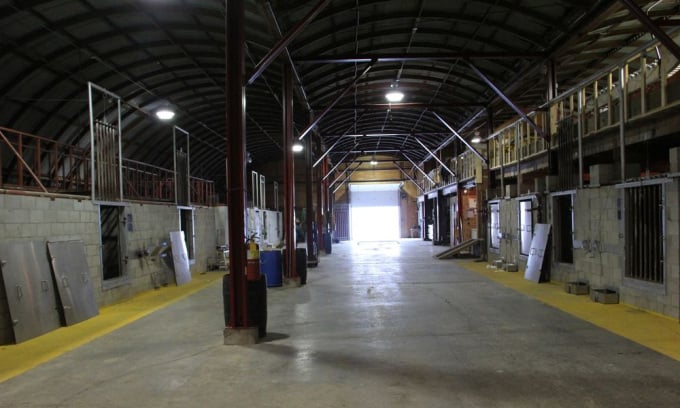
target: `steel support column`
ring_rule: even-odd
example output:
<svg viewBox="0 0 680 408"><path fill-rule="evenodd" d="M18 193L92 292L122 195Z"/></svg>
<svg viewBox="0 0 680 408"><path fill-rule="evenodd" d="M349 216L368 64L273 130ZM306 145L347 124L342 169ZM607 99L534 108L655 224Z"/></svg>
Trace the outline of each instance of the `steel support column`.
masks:
<svg viewBox="0 0 680 408"><path fill-rule="evenodd" d="M431 113L450 131L469 149L479 158L486 164L488 164L488 159L486 158L470 144L451 126L438 114L435 111Z"/></svg>
<svg viewBox="0 0 680 408"><path fill-rule="evenodd" d="M228 326L235 329L249 327L245 271L246 265L245 241L246 193L246 170L245 125L245 88L244 83L245 53L245 9L244 0L227 0L226 5L226 61L225 92L227 143L227 196L229 227L229 241L230 247L229 256L231 273L229 274L230 292L230 313Z"/></svg>
<svg viewBox="0 0 680 408"><path fill-rule="evenodd" d="M308 263L313 263L318 262L314 253L313 228L314 213L313 200L312 162L313 158L312 150L313 148L312 138L311 136L306 140L305 153L305 213L306 235L307 259Z"/></svg>
<svg viewBox="0 0 680 408"><path fill-rule="evenodd" d="M359 80L363 77L373 68L374 62L370 62L367 67L365 67L363 71L357 75L351 83L339 94L336 97L329 105L306 126L304 130L300 133L299 140L301 140L326 116L332 109L344 96L348 92L357 84Z"/></svg>
<svg viewBox="0 0 680 408"><path fill-rule="evenodd" d="M508 98L492 81L473 64L468 60L468 64L473 71L512 109L530 125L537 133L541 137L549 143L550 141L548 137L543 130Z"/></svg>
<svg viewBox="0 0 680 408"><path fill-rule="evenodd" d="M321 0L310 12L276 43L272 49L267 54L256 66L248 81L248 85L251 85L286 48L317 15L332 1L330 0Z"/></svg>
<svg viewBox="0 0 680 408"><path fill-rule="evenodd" d="M313 175L315 180L314 184L316 192L316 219L317 241L318 252L320 253L322 247L324 247L323 242L323 215L324 209L323 184L319 175L321 169L313 170Z"/></svg>
<svg viewBox="0 0 680 408"><path fill-rule="evenodd" d="M680 46L647 15L638 5L634 0L619 0L619 2L633 14L638 20L642 24L674 55L676 59L680 60Z"/></svg>
<svg viewBox="0 0 680 408"><path fill-rule="evenodd" d="M296 264L295 209L294 155L292 148L294 140L293 109L293 79L290 67L285 66L283 76L283 122L284 154L283 166L284 202L283 214L284 234L286 245L286 252L284 261L286 277L293 279L297 278Z"/></svg>

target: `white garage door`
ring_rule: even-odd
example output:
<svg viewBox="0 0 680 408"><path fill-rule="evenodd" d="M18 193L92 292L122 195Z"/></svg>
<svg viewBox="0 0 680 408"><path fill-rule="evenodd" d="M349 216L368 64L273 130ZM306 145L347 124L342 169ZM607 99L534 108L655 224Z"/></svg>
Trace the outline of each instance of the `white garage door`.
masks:
<svg viewBox="0 0 680 408"><path fill-rule="evenodd" d="M350 197L351 239L357 241L383 241L399 239L399 184L350 184Z"/></svg>

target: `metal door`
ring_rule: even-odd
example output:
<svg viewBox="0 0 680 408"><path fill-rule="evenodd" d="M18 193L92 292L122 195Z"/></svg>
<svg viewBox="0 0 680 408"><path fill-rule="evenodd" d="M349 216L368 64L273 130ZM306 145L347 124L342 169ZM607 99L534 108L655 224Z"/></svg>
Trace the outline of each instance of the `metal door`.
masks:
<svg viewBox="0 0 680 408"><path fill-rule="evenodd" d="M170 233L170 237L172 250L173 262L175 272L176 282L178 286L185 284L191 281L191 276L187 251L183 231L174 231Z"/></svg>
<svg viewBox="0 0 680 408"><path fill-rule="evenodd" d="M5 287L15 340L18 343L38 336L61 326L53 282L49 266L44 242L10 242L8 243L0 243L0 268Z"/></svg>
<svg viewBox="0 0 680 408"><path fill-rule="evenodd" d="M71 241L62 241L48 242L47 244L55 280L56 281L66 325L72 325L98 315L98 307L96 303L90 272L83 243L80 239Z"/></svg>

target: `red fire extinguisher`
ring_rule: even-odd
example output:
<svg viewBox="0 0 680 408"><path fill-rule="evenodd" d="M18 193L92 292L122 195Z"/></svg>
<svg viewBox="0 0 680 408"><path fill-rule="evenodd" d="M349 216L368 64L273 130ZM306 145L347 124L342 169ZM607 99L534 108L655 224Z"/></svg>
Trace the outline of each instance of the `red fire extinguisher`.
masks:
<svg viewBox="0 0 680 408"><path fill-rule="evenodd" d="M254 239L254 235L249 238L247 245L247 256L246 275L246 279L252 281L256 281L260 279L260 270L259 249L257 244Z"/></svg>

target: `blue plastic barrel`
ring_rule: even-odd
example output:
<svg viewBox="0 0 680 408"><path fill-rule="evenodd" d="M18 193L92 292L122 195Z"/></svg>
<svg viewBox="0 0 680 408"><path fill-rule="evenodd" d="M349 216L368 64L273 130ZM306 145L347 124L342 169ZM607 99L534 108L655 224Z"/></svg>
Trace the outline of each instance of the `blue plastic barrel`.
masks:
<svg viewBox="0 0 680 408"><path fill-rule="evenodd" d="M267 287L273 287L282 286L282 252L279 250L267 250L265 251L260 251L260 271L265 277Z"/></svg>

